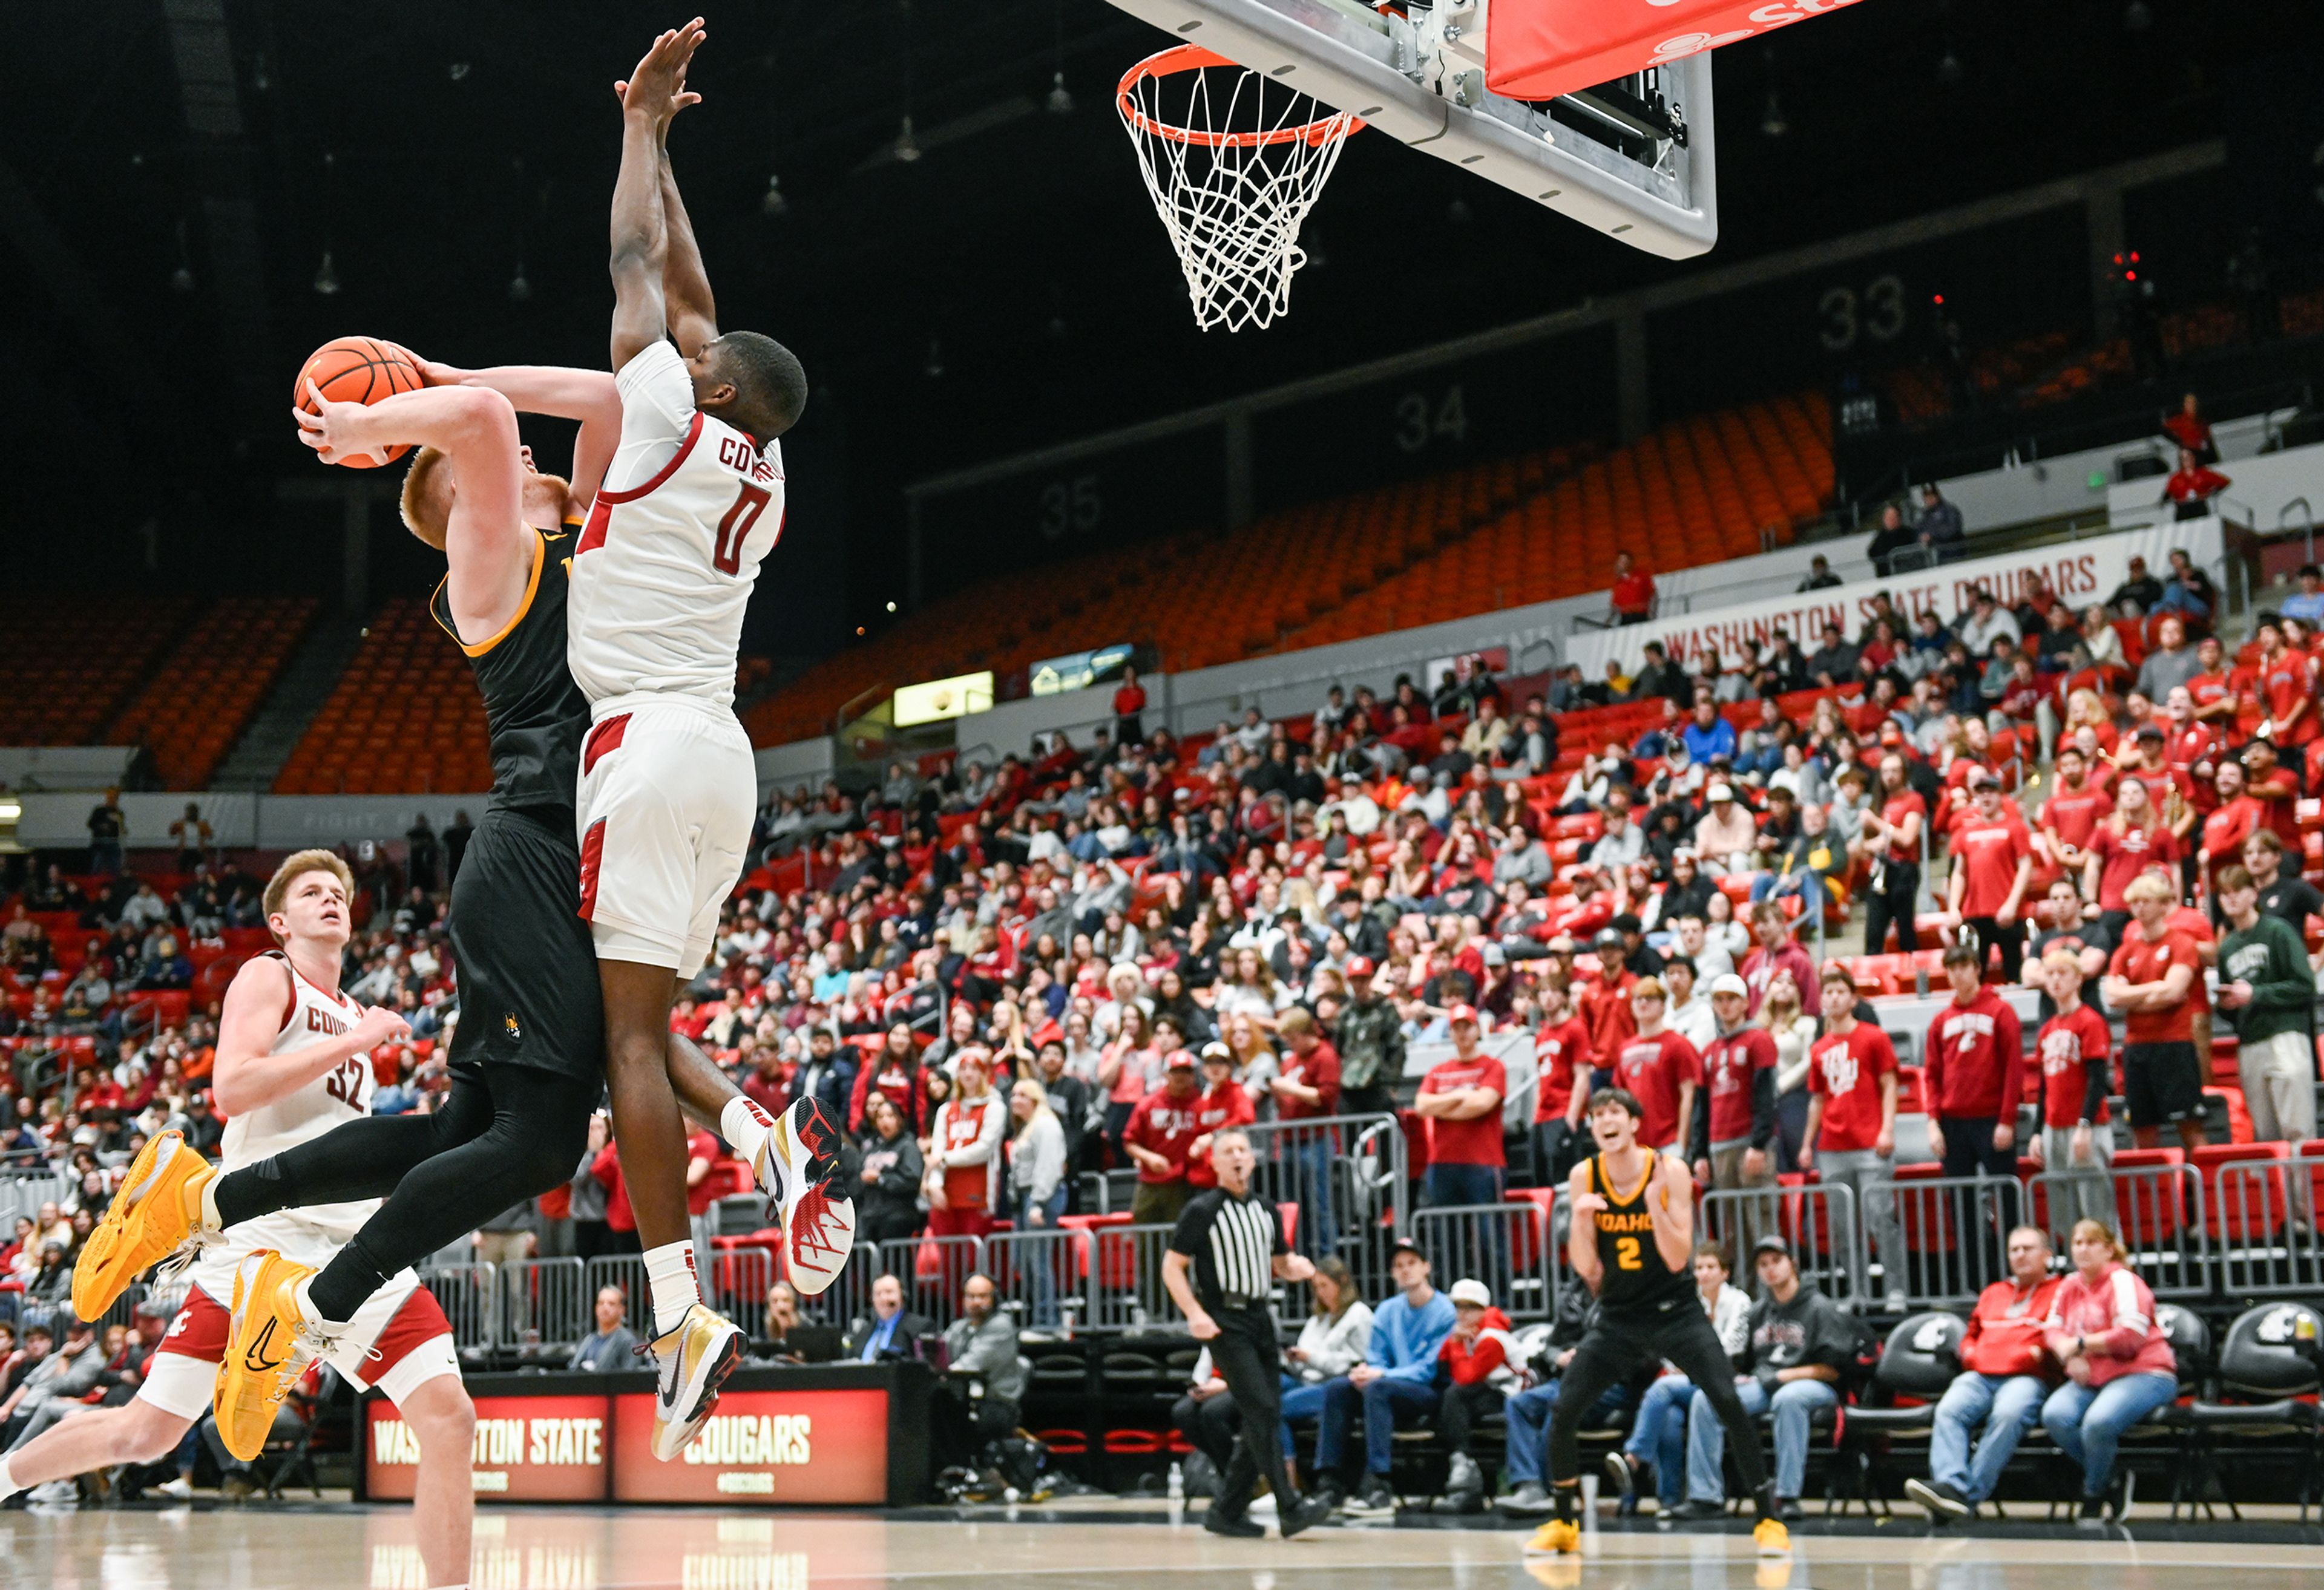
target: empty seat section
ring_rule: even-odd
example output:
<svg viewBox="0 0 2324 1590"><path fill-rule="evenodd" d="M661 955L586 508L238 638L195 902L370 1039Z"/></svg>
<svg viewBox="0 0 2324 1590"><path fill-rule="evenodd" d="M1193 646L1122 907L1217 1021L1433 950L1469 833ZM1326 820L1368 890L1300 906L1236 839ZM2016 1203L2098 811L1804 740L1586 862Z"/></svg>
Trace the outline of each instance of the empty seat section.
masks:
<svg viewBox="0 0 2324 1590"><path fill-rule="evenodd" d="M314 597L234 596L214 602L162 662L111 729L110 743L147 747L165 788L190 790L205 788L210 775L242 732L313 622L320 603Z"/></svg>

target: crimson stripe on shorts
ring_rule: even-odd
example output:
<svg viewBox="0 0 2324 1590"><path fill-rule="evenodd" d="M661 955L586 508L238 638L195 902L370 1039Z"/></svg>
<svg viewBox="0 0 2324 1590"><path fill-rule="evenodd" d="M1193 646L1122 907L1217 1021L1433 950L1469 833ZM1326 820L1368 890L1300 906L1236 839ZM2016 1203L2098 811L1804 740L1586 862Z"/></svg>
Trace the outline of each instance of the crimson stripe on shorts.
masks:
<svg viewBox="0 0 2324 1590"><path fill-rule="evenodd" d="M583 921L593 921L599 885L606 821L601 818L590 826L585 836L582 850L580 877L581 895L578 914Z"/></svg>
<svg viewBox="0 0 2324 1590"><path fill-rule="evenodd" d="M585 776L592 770L600 758L619 748L622 744L631 713L621 713L610 717L593 726L585 744L583 772Z"/></svg>

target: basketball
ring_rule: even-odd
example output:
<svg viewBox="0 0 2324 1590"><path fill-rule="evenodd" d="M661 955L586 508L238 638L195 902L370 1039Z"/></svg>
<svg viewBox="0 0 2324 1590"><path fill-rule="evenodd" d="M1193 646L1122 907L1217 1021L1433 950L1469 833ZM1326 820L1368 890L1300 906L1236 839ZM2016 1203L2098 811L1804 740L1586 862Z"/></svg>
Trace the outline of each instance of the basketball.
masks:
<svg viewBox="0 0 2324 1590"><path fill-rule="evenodd" d="M294 383L294 406L314 412L306 387L310 379L326 400L371 404L392 395L419 389L426 383L413 355L399 345L371 337L348 336L333 339L316 350L302 364ZM410 450L407 444L390 448L383 456L360 453L341 457L336 462L346 467L374 468L396 461Z"/></svg>

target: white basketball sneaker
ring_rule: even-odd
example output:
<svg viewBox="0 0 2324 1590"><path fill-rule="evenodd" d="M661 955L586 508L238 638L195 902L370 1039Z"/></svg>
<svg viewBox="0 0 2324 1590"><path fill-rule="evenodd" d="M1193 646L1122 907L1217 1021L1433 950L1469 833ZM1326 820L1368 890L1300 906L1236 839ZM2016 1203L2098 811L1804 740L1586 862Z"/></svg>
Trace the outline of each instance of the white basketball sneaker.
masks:
<svg viewBox="0 0 2324 1590"><path fill-rule="evenodd" d="M853 1198L840 1180L840 1135L816 1099L810 1097L796 1099L770 1126L753 1170L762 1187L779 1206L787 1277L802 1295L815 1295L827 1289L844 1267L853 1242L856 1217Z"/></svg>

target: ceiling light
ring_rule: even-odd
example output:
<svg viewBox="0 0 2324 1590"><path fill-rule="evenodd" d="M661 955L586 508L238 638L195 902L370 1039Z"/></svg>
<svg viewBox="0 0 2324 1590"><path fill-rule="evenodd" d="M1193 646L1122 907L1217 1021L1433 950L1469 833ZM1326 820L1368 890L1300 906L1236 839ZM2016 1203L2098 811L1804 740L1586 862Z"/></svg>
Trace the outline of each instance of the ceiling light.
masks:
<svg viewBox="0 0 2324 1590"><path fill-rule="evenodd" d="M902 119L899 131L893 146L894 158L900 162L908 163L918 161L922 152L915 135L912 117L908 113Z"/></svg>
<svg viewBox="0 0 2324 1590"><path fill-rule="evenodd" d="M1047 108L1052 115L1071 115L1074 107L1074 100L1065 86L1063 71L1058 69L1053 76L1053 86L1047 97Z"/></svg>
<svg viewBox="0 0 2324 1590"><path fill-rule="evenodd" d="M786 215L789 208L787 198L780 190L779 175L770 173L766 192L761 198L761 207L762 215L771 217Z"/></svg>
<svg viewBox="0 0 2324 1590"><path fill-rule="evenodd" d="M336 271L332 252L327 248L322 254L320 264L312 282L313 291L324 297L335 296L340 290L340 281Z"/></svg>

